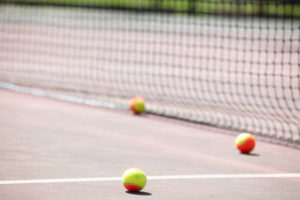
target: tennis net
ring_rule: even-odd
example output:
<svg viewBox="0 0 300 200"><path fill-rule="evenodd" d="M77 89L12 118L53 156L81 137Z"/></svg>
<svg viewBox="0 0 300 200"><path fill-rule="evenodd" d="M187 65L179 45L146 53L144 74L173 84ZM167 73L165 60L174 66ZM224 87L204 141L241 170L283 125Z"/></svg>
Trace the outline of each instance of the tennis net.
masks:
<svg viewBox="0 0 300 200"><path fill-rule="evenodd" d="M0 5L0 84L2 88L20 89L37 94L36 89L56 98L67 100L77 99L78 102L122 108L127 107L129 99L135 96L143 96L147 102L147 112L235 130L250 132L290 143L300 144L300 96L299 92L300 76L299 62L300 32L300 6L292 1L230 1L212 0L198 1L180 0L91 1L27 1L3 1Z"/></svg>

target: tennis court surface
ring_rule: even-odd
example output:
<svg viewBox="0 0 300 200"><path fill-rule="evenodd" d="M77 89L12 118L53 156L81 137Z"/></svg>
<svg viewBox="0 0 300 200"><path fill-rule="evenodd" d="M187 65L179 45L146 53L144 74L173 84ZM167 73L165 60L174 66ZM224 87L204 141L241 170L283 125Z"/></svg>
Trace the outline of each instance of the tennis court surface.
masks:
<svg viewBox="0 0 300 200"><path fill-rule="evenodd" d="M82 0L1 0L0 8L0 200L30 200L51 199L55 200L104 199L154 199L163 200L236 199L291 200L300 199L300 85L299 51L300 43L300 4L295 1L217 0L134 0L130 1ZM148 180L145 188L139 193L127 193L121 182L123 172L129 168L139 168L145 172ZM249 154L241 154L235 147L236 136L242 132L252 133L256 139L256 148ZM140 115L133 115L129 109L129 100L137 96L146 99L146 112Z"/></svg>
<svg viewBox="0 0 300 200"><path fill-rule="evenodd" d="M147 115L137 116L125 111L119 111L63 102L1 90L0 107L1 138L0 153L0 195L2 199L107 199L216 199L298 199L300 195L300 163L299 150L288 147L258 141L252 155L239 154L234 145L235 136L223 130L204 126L188 126L177 121L167 120ZM147 184L142 193L134 194L126 193L121 182L121 177L126 168L137 167L143 169L149 178Z"/></svg>

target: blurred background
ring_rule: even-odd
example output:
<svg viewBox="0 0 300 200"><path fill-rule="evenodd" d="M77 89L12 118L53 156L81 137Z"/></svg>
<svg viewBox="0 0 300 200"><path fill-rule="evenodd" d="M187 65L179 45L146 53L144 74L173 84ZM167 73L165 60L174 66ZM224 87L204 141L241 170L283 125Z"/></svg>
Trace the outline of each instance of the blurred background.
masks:
<svg viewBox="0 0 300 200"><path fill-rule="evenodd" d="M0 87L17 91L69 101L120 109L127 109L129 101L133 96L143 96L146 100L148 113L190 121L233 130L244 131L289 144L300 145L300 97L299 93L300 73L299 65L300 29L300 3L294 0L16 0L2 0L0 6Z"/></svg>

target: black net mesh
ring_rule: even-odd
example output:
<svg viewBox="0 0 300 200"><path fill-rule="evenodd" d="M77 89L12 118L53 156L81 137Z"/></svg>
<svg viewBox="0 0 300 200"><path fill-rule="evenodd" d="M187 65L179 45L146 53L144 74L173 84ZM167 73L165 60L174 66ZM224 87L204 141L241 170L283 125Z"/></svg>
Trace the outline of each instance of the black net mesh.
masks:
<svg viewBox="0 0 300 200"><path fill-rule="evenodd" d="M50 94L61 94L60 99L80 98L84 102L105 102L109 105L118 105L127 107L129 99L135 96L143 96L147 102L147 110L152 113L238 130L245 131L293 143L300 143L300 98L299 91L300 75L299 62L300 34L300 5L292 1L262 1L207 0L203 1L191 0L180 1L171 0L81 1L77 0L53 1L27 1L2 1L0 6L0 79L2 88L15 88L20 85L24 89L35 88Z"/></svg>

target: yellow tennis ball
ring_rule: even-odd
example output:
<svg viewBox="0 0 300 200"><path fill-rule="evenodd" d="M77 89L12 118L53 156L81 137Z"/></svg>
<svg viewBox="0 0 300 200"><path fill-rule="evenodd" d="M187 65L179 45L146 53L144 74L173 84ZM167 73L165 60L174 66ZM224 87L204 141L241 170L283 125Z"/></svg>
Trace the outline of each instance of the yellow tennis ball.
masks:
<svg viewBox="0 0 300 200"><path fill-rule="evenodd" d="M141 170L137 168L130 168L125 171L122 178L122 182L125 188L129 191L133 192L137 192L141 190L145 187L147 181L146 174Z"/></svg>

